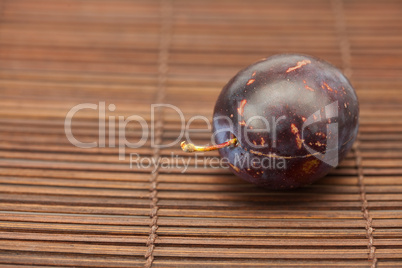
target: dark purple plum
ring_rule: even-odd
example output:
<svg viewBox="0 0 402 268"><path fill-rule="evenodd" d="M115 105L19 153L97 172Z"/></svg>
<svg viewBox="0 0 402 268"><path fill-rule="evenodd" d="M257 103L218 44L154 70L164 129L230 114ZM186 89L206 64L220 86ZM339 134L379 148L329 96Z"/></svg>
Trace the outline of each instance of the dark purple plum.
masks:
<svg viewBox="0 0 402 268"><path fill-rule="evenodd" d="M214 138L221 157L226 158L233 173L250 182L269 189L290 189L310 184L323 177L343 159L352 146L358 131L359 106L355 92L347 78L334 66L322 60L306 55L290 54L274 55L255 63L242 70L228 82L218 97L213 116Z"/></svg>

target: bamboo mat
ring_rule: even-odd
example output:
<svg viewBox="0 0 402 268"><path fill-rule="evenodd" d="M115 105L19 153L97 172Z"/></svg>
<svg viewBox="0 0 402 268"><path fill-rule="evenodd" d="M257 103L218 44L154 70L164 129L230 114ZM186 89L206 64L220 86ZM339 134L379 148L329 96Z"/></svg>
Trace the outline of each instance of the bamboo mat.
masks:
<svg viewBox="0 0 402 268"><path fill-rule="evenodd" d="M2 0L1 4L0 33L0 266L151 267L253 267L257 266L312 267L402 267L402 3L398 1L298 1L294 0L245 2L236 0L200 1L56 0ZM149 106L153 103L167 103L179 107L187 120L197 114L211 119L214 103L222 87L237 71L263 57L286 52L310 54L330 61L346 73L356 88L361 105L360 136L354 149L335 171L314 185L290 192L268 192L244 182L225 169L197 166L194 158L184 174L180 168L129 168L129 158L118 160L118 147L109 147L109 130L104 148L80 148L73 146L66 137L64 125L67 112L76 105L86 103L106 106L106 117L138 115L155 124L155 142L169 143L180 134L181 122L173 109L159 109L152 119ZM76 113L72 122L72 133L82 142L98 141L99 110L86 109ZM127 148L125 154L138 153L141 159L158 159L175 155L189 159L178 146L162 149L152 149L149 139L142 148ZM129 124L127 138L137 142L141 137L138 124ZM210 137L210 133L200 133L193 140L206 144ZM205 123L195 120L192 126L205 128ZM115 111L110 111L110 104L115 104ZM203 157L217 156L216 152Z"/></svg>

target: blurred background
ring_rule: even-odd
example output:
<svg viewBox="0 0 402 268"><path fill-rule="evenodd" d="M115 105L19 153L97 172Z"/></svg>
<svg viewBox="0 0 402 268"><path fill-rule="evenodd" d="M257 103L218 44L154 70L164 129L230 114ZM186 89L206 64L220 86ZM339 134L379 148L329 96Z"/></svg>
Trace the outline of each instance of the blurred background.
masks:
<svg viewBox="0 0 402 268"><path fill-rule="evenodd" d="M208 266L320 266L402 266L402 93L402 3L398 1L329 1L313 0L253 1L221 0L217 1L39 0L2 0L0 7L0 264L113 267L162 266L203 267ZM118 160L118 148L110 146L109 130L117 127L107 124L110 117L138 115L155 125L156 141L164 143L173 142L180 133L181 122L175 111L164 109L151 118L150 107L151 103L167 103L179 107L187 119L195 115L201 115L211 119L215 101L224 84L242 68L260 59L278 53L305 53L327 60L343 70L356 89L361 105L360 141L341 166L319 183L293 192L268 193L242 181L226 170L196 167L194 161L186 174L177 169L130 168L127 160ZM66 137L64 126L66 115L74 106L84 103L98 104L105 101L106 113L100 116L99 110L87 109L77 112L72 122L72 130L76 138L83 142L99 141L99 119L106 119L106 146L86 149L73 146ZM126 154L137 153L143 157L184 156L178 146L160 150L151 148L148 140L140 149L126 149ZM137 122L128 123L127 138L134 142L142 136ZM208 144L210 133L194 136L199 143ZM199 121L193 125L205 129L205 122Z"/></svg>

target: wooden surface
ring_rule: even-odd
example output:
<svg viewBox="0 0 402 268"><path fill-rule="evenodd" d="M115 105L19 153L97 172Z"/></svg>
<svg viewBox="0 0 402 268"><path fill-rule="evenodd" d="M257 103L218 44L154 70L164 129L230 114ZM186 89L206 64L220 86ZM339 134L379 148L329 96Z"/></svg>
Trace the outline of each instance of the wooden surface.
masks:
<svg viewBox="0 0 402 268"><path fill-rule="evenodd" d="M316 267L402 267L402 5L400 1L323 1L315 0L251 1L132 1L2 0L1 4L0 35L0 267L29 266L123 267L240 267L253 266ZM211 116L214 103L223 85L240 69L261 58L282 52L299 52L323 58L343 69L356 88L361 104L361 123L359 140L354 149L335 171L316 184L293 192L268 192L241 181L226 170L196 167L194 160L185 174L180 168L130 169L128 159L119 161L117 148L77 148L66 139L64 122L67 112L80 103L115 104L116 110L106 116L140 115L151 123L150 103L168 103L180 107L187 119L195 115ZM80 141L98 141L98 113L94 110L86 109L76 114L73 121L73 133ZM157 142L168 143L179 135L180 121L171 109L156 113L155 136ZM156 159L172 154L188 157L178 147L152 150L148 141L143 147L125 151ZM132 124L128 136L134 141L139 139L138 124ZM209 133L198 134L197 142L208 143ZM217 156L215 152L204 156Z"/></svg>

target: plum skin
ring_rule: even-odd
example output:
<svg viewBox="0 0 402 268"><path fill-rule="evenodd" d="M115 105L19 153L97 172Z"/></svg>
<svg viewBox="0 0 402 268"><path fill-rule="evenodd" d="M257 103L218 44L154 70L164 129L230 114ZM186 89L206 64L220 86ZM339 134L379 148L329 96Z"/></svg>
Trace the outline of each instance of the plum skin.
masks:
<svg viewBox="0 0 402 268"><path fill-rule="evenodd" d="M281 54L264 59L249 66L237 73L223 88L216 103L213 115L213 127L215 143L220 144L234 137L238 140L238 145L219 149L219 154L228 160L232 172L245 180L257 185L270 189L290 189L310 184L328 174L333 167L323 158L316 157L306 147L312 148L318 153L326 154L327 145L331 139L337 138L338 142L336 149L338 160L342 160L351 148L356 138L358 130L359 110L358 100L355 92L347 78L333 65L312 56L296 54ZM322 119L304 128L303 137L302 132L303 123L318 110ZM325 118L325 107L336 102L337 116L332 118ZM327 125L332 123L337 125L337 133L327 133ZM264 161L272 164L256 165L250 164Z"/></svg>

